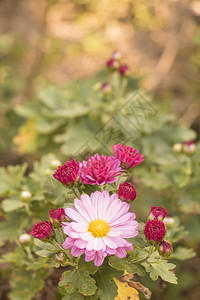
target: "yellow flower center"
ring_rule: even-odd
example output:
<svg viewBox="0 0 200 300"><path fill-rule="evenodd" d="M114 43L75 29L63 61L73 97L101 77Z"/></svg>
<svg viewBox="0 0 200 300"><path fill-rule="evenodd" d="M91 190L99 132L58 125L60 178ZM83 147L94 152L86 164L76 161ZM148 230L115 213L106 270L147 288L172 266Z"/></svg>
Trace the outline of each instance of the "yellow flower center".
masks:
<svg viewBox="0 0 200 300"><path fill-rule="evenodd" d="M97 220L91 221L88 226L88 231L91 232L94 237L103 237L107 235L110 230L110 228L109 224L105 221L101 219L99 219Z"/></svg>

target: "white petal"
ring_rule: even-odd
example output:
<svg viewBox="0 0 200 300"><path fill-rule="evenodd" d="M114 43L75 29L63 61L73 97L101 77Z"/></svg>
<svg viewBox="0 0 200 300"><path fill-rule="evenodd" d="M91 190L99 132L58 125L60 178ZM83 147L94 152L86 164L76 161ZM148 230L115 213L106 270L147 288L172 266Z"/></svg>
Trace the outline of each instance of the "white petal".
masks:
<svg viewBox="0 0 200 300"><path fill-rule="evenodd" d="M106 245L110 248L116 249L118 246L113 240L112 238L106 236L102 238Z"/></svg>
<svg viewBox="0 0 200 300"><path fill-rule="evenodd" d="M131 213L127 213L118 218L110 222L109 225L112 226L118 225L122 224L128 220L129 220L130 216Z"/></svg>
<svg viewBox="0 0 200 300"><path fill-rule="evenodd" d="M94 238L92 234L90 233L92 232L87 232L89 231L81 233L80 234L80 238L84 240L85 241L89 241Z"/></svg>
<svg viewBox="0 0 200 300"><path fill-rule="evenodd" d="M71 225L72 229L76 231L77 232L86 232L87 231L87 227L89 226L85 225L75 222L71 222Z"/></svg>
<svg viewBox="0 0 200 300"><path fill-rule="evenodd" d="M82 216L89 222L91 221L91 219L88 215L85 209L81 200L75 199L74 202L76 208L81 215Z"/></svg>
<svg viewBox="0 0 200 300"><path fill-rule="evenodd" d="M103 242L101 238L99 238L95 237L94 240L94 250L98 251L102 249L103 247Z"/></svg>
<svg viewBox="0 0 200 300"><path fill-rule="evenodd" d="M68 217L74 221L85 224L88 224L88 221L79 214L81 213L77 212L74 208L66 208L65 211L65 213L67 216Z"/></svg>

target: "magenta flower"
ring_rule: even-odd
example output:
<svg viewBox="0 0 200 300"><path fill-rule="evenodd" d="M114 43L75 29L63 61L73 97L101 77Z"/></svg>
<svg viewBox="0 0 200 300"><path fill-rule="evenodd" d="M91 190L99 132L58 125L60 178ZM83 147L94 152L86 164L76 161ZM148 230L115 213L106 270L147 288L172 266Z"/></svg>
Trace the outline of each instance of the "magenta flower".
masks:
<svg viewBox="0 0 200 300"><path fill-rule="evenodd" d="M129 67L128 65L123 64L119 66L118 70L120 74L120 75L125 76L127 76L129 73L130 72Z"/></svg>
<svg viewBox="0 0 200 300"><path fill-rule="evenodd" d="M102 185L106 183L112 183L116 181L116 177L120 175L122 172L122 170L120 166L120 161L114 157L110 157L102 155L100 157L99 154L95 154L95 155L90 157L88 161L83 161L81 165L80 166L80 170L79 174L80 178L80 181L85 184L88 184L95 185L93 184Z"/></svg>
<svg viewBox="0 0 200 300"><path fill-rule="evenodd" d="M171 254L173 250L172 246L169 242L163 241L160 243L160 246L159 251L158 249L160 255L164 257L167 257L171 255L169 254Z"/></svg>
<svg viewBox="0 0 200 300"><path fill-rule="evenodd" d="M164 237L166 230L164 224L164 223L157 219L155 220L150 220L146 222L144 232L146 238L150 243L155 244L156 244L162 241Z"/></svg>
<svg viewBox="0 0 200 300"><path fill-rule="evenodd" d="M76 163L75 159L72 159L72 161L66 161L66 164L62 166L59 166L55 173L53 174L54 178L55 178L63 184L66 185L70 185L74 183L77 179L79 170L79 162Z"/></svg>
<svg viewBox="0 0 200 300"><path fill-rule="evenodd" d="M85 194L81 194L81 200L76 199L74 200L75 208L66 208L65 213L72 221L71 223L63 222L64 229L64 233L68 235L68 236L63 244L64 249L71 249L71 254L76 257L78 257L84 253L86 262L94 260L95 266L99 266L103 263L105 256L115 255L121 258L125 257L127 255L127 251L133 251L133 247L131 243L125 240L125 238L130 238L136 236L138 233L138 223L135 219L135 214L128 211L130 207L128 203L123 202L119 199L117 193L110 196L107 191L102 192L96 191L89 196Z"/></svg>
<svg viewBox="0 0 200 300"><path fill-rule="evenodd" d="M160 207L152 206L150 211L148 219L151 220L157 219L161 221L165 218L167 214L167 210L162 207Z"/></svg>
<svg viewBox="0 0 200 300"><path fill-rule="evenodd" d="M136 191L132 184L125 181L122 185L120 182L118 190L118 194L119 198L123 201L130 202L135 200L136 196Z"/></svg>
<svg viewBox="0 0 200 300"><path fill-rule="evenodd" d="M52 236L53 238L54 234L52 227L52 224L48 221L42 221L44 222L40 222L36 224L35 224L30 233L32 235L36 238L41 240L44 241L48 241Z"/></svg>
<svg viewBox="0 0 200 300"><path fill-rule="evenodd" d="M129 169L134 167L143 162L144 158L143 158L144 156L138 153L138 150L132 148L132 147L121 145L123 144L119 144L117 145L112 145L113 150L115 157L121 161L124 165L126 169Z"/></svg>
<svg viewBox="0 0 200 300"><path fill-rule="evenodd" d="M65 213L63 208L59 208L55 210L50 210L49 212L50 220L51 224L56 225L60 225L62 221L63 222L65 219Z"/></svg>

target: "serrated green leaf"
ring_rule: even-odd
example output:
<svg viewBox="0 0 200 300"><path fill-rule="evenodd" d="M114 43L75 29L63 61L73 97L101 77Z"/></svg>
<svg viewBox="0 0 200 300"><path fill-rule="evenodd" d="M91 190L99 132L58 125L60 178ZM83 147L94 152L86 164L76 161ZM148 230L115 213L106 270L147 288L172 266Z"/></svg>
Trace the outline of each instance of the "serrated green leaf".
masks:
<svg viewBox="0 0 200 300"><path fill-rule="evenodd" d="M40 240L35 238L34 240L34 244L38 247L44 249L42 250L46 250L52 252L57 252L59 249L55 246L49 243L43 242Z"/></svg>
<svg viewBox="0 0 200 300"><path fill-rule="evenodd" d="M2 207L5 212L9 212L12 211L17 210L25 206L25 203L18 199L6 199L2 201Z"/></svg>
<svg viewBox="0 0 200 300"><path fill-rule="evenodd" d="M45 258L46 257L48 257L52 256L52 250L51 252L47 250L40 250L35 252L37 255ZM57 251L59 251L58 249Z"/></svg>
<svg viewBox="0 0 200 300"><path fill-rule="evenodd" d="M190 249L179 246L180 247L177 247L175 251L174 251L170 257L170 258L174 258L178 260L186 260L191 258L195 256L196 256L196 254L193 249Z"/></svg>
<svg viewBox="0 0 200 300"><path fill-rule="evenodd" d="M101 300L113 300L117 295L117 288L118 290L116 283L115 283L113 278L116 277L120 277L123 275L123 271L120 271L113 268L109 266L105 259L103 264L99 269L97 273L93 276L96 281L96 282L98 289L98 295Z"/></svg>
<svg viewBox="0 0 200 300"><path fill-rule="evenodd" d="M150 278L155 281L156 280L157 280L159 276L165 281L166 281L173 284L177 284L177 279L174 273L170 271L176 267L175 265L164 260L158 260L158 261L150 263L151 262L146 262L141 264L145 267L146 271L150 273Z"/></svg>
<svg viewBox="0 0 200 300"><path fill-rule="evenodd" d="M145 276L144 267L136 263L132 263L130 262L125 258L119 258L115 256L111 256L110 258L109 256L109 260L108 262L111 267L121 271L125 271L125 269L128 273L135 274L137 273L140 276Z"/></svg>
<svg viewBox="0 0 200 300"><path fill-rule="evenodd" d="M77 267L71 270L67 271L62 274L61 281L59 282L59 286L65 286L67 292L70 293L75 293L78 289L78 293L79 292L86 296L90 295L94 295L94 294L96 290L95 280L89 274L93 274L97 271L97 267L95 267L93 261L91 262L86 263L83 256L81 256Z"/></svg>

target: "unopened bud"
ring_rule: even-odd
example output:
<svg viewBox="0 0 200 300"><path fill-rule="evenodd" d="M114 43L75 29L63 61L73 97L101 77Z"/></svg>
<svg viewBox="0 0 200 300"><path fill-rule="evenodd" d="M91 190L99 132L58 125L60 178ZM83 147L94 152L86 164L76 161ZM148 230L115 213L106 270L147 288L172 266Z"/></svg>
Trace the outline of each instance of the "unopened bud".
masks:
<svg viewBox="0 0 200 300"><path fill-rule="evenodd" d="M183 149L183 148L182 144L178 143L177 143L173 145L173 149L174 153L181 153Z"/></svg>
<svg viewBox="0 0 200 300"><path fill-rule="evenodd" d="M119 50L115 50L112 54L112 58L116 60L120 60L121 56L121 54Z"/></svg>
<svg viewBox="0 0 200 300"><path fill-rule="evenodd" d="M171 228L173 227L175 223L175 219L171 217L166 217L163 219L163 223L164 223L166 227Z"/></svg>
<svg viewBox="0 0 200 300"><path fill-rule="evenodd" d="M55 254L55 259L56 261L62 263L60 262L64 262L66 257L64 253L62 252Z"/></svg>
<svg viewBox="0 0 200 300"><path fill-rule="evenodd" d="M23 233L25 234L20 235L18 239L19 243L22 245L26 246L30 244L31 240L31 236L29 234Z"/></svg>
<svg viewBox="0 0 200 300"><path fill-rule="evenodd" d="M195 153L196 151L196 146L194 142L190 141L185 141L183 145L183 150L186 154L191 155Z"/></svg>
<svg viewBox="0 0 200 300"><path fill-rule="evenodd" d="M30 191L24 190L26 191L22 191L20 195L20 199L24 202L28 202L32 197L32 195Z"/></svg>
<svg viewBox="0 0 200 300"><path fill-rule="evenodd" d="M101 90L103 94L107 94L111 93L112 89L110 83L106 82L101 85Z"/></svg>
<svg viewBox="0 0 200 300"><path fill-rule="evenodd" d="M167 257L171 255L169 254L171 254L173 250L172 246L169 242L163 241L160 243L159 251L158 249L160 255L163 257Z"/></svg>
<svg viewBox="0 0 200 300"><path fill-rule="evenodd" d="M63 164L58 160L52 160L50 163L50 167L53 168L59 168L57 167Z"/></svg>

